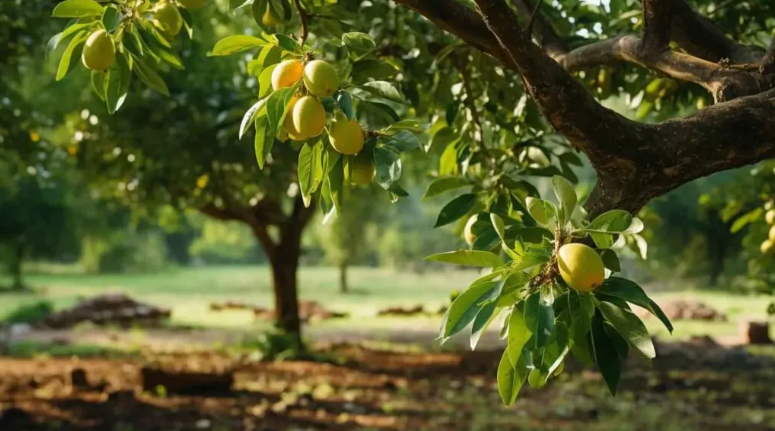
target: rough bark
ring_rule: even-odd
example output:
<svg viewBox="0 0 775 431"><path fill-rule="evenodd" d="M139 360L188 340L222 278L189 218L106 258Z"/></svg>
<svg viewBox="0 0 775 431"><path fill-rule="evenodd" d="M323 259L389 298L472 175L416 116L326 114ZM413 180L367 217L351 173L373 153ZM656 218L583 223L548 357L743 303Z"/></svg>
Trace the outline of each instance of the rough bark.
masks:
<svg viewBox="0 0 775 431"><path fill-rule="evenodd" d="M219 220L234 220L243 222L248 225L269 259L272 273L276 326L289 334L297 337L301 346L301 320L299 314L299 308L297 275L301 250L302 233L314 213L314 207L305 208L301 196L294 200L293 209L289 215L283 214L279 202L268 198L251 207L242 207L233 203L228 207L219 207L213 204L204 206L199 210L204 214ZM268 232L269 225L279 227L279 238L275 242Z"/></svg>
<svg viewBox="0 0 775 431"><path fill-rule="evenodd" d="M446 30L498 60L507 68L518 73L543 114L557 131L565 136L573 147L587 155L597 172L598 183L586 205L593 215L615 207L636 212L650 200L699 177L775 157L775 125L771 120L775 115L775 72L768 62L775 59L774 46L766 52L743 45L728 37L709 20L696 13L684 0L643 0L646 23L643 36L625 35L568 52L543 50L526 37L514 12L503 0L476 0L476 10L454 0L427 2L415 0L396 0L400 4L412 8ZM699 84L713 94L717 104L692 115L655 124L641 124L630 121L601 106L572 75L574 70L623 61L658 71L674 78ZM549 34L546 21L537 16L533 33ZM524 16L530 8L526 1L511 0ZM668 46L672 40L684 51L673 51Z"/></svg>

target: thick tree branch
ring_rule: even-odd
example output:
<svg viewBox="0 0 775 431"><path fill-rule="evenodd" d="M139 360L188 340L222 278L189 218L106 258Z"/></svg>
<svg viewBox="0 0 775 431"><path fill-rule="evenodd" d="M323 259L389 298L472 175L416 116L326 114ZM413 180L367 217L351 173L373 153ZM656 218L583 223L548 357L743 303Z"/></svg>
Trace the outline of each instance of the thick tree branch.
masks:
<svg viewBox="0 0 775 431"><path fill-rule="evenodd" d="M669 50L663 50L655 54L642 48L646 44L633 36L623 36L578 48L565 55L558 57L557 61L568 71L577 71L587 67L612 64L619 60L638 65L649 70L655 70L675 79L700 84L711 93L717 103L748 95L755 94L770 88L775 84L775 77L759 73L758 68L754 70L744 70L726 67L690 55Z"/></svg>
<svg viewBox="0 0 775 431"><path fill-rule="evenodd" d="M455 0L394 0L399 4L410 8L427 18L440 28L453 34L475 48L489 54L503 62L510 69L512 65L506 62L506 57L496 38L491 34L479 15L474 10Z"/></svg>
<svg viewBox="0 0 775 431"><path fill-rule="evenodd" d="M674 0L642 0L644 20L644 28L642 44L642 51L647 55L657 55L662 52L669 49L669 45L671 38L673 8Z"/></svg>
<svg viewBox="0 0 775 431"><path fill-rule="evenodd" d="M692 115L648 126L640 136L646 142L640 148L637 164L622 164L623 169L598 175L598 184L587 202L586 208L593 215L614 208L637 212L650 200L695 179L718 172L755 163L775 156L775 123L771 120L775 114L775 89L764 93L741 98L704 109Z"/></svg>
<svg viewBox="0 0 775 431"><path fill-rule="evenodd" d="M524 38L516 18L510 8L501 0L476 0L477 5L488 26L508 55L508 61L515 66L527 84L526 89L533 97L546 117L556 130L565 135L573 146L586 154L595 166L600 167L614 162L611 156L620 150L619 142L627 141L634 142L639 125L604 107L595 101L591 94L555 61L546 55L528 39Z"/></svg>

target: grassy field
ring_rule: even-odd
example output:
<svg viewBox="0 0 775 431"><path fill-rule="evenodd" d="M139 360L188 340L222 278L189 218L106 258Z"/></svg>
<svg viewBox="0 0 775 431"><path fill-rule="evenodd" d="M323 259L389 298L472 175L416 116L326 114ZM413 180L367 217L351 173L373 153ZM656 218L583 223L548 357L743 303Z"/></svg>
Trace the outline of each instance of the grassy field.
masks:
<svg viewBox="0 0 775 431"><path fill-rule="evenodd" d="M0 319L21 305L45 299L52 302L57 309L72 305L81 298L107 292L123 292L135 298L157 305L171 307L173 311L172 324L222 328L247 328L255 326L251 313L236 311L215 314L208 309L211 302L235 300L272 308L271 278L268 268L243 266L223 267L187 268L152 274L87 275L62 273L30 275L26 280L39 292L35 294L6 294L0 297ZM408 319L376 318L377 311L387 306L414 306L422 303L428 310L436 310L446 302L450 291L464 288L477 276L477 272L453 270L428 272L422 274L372 268L352 268L349 274L352 293L345 295L339 293L338 273L332 268L308 267L300 270L300 294L302 299L319 301L332 310L351 313L351 319L322 323L323 327L354 327L378 330L395 330L404 326L432 329L438 325L439 317L435 316ZM656 293L654 297L658 302L678 298L696 299L705 302L730 316L728 322L676 322L675 338L683 338L693 335L734 335L737 331L737 323L740 318L762 317L767 302L765 298L699 291L682 290ZM658 336L667 334L655 319L648 319L647 324Z"/></svg>

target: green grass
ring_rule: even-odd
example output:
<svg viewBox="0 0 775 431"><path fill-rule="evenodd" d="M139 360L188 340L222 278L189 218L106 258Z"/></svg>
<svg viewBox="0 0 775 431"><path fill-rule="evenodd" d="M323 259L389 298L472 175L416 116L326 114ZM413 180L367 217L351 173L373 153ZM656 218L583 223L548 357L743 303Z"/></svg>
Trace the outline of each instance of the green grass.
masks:
<svg viewBox="0 0 775 431"><path fill-rule="evenodd" d="M151 274L86 275L61 271L51 274L38 274L27 276L27 282L38 290L38 294L4 294L0 296L0 320L21 305L33 303L43 299L51 301L56 309L67 307L83 298L106 292L123 292L134 298L157 305L169 307L173 310L172 324L205 327L250 329L258 327L248 311L210 312L210 302L234 300L272 308L271 274L266 266L222 266L218 267L189 268ZM352 319L330 321L316 326L323 328L361 330L376 334L406 330L434 330L441 318L437 315L413 318L376 318L377 311L387 306L413 306L422 303L427 310L434 311L447 302L450 291L464 289L478 274L474 271L448 270L419 273L370 268L354 268L348 273L353 294L339 294L337 271L331 268L305 267L300 270L300 298L307 300L318 300L331 310L351 313ZM660 292L653 296L658 301L680 298L701 300L727 314L728 322L706 322L686 321L676 322L673 338L684 338L694 335L726 336L736 334L738 319L752 317L763 318L768 298L686 290L674 292ZM659 336L667 334L656 319L649 318L646 325ZM0 278L0 285L8 281Z"/></svg>

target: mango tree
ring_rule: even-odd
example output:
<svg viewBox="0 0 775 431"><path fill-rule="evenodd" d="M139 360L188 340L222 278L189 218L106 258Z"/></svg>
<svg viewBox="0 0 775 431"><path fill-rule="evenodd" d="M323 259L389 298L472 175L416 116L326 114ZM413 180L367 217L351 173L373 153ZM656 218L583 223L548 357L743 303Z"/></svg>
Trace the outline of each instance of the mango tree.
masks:
<svg viewBox="0 0 775 431"><path fill-rule="evenodd" d="M229 1L231 8L251 14L262 31L229 36L216 43L211 54L247 56L246 74L258 83L258 101L244 114L240 135L252 126L258 166L272 170L273 161L298 150L298 208L318 207L331 218L346 204L354 157L365 153L375 166L377 183L395 200L406 194L400 184L403 152L421 150L440 158L435 180L425 194L429 197L455 191L455 196L440 212L435 227L469 221L471 248L433 255L428 259L490 269L454 300L443 320L440 336L444 340L471 325L471 347L491 322L502 322L501 333L508 343L498 369L499 391L505 403L513 403L524 381L537 388L561 371L568 353L599 368L611 392L616 392L622 361L632 351L650 360L655 354L651 339L630 303L647 309L673 330L663 313L635 282L611 274L621 270L615 246L630 244L645 254L641 220L634 216L648 201L697 178L775 157L773 114L775 48L770 29L773 6L766 2L725 3L705 2L701 9L683 0L613 0L599 4L572 0L541 2L526 0L331 2L297 0ZM107 71L91 66L94 87L112 113L127 99L131 77L164 93L165 85L158 71L161 65L175 65L180 42L173 37L181 27L191 32L190 14L213 14L211 6L190 13L183 2L175 15L172 0L99 3L89 0L66 0L54 9L54 15L76 19L68 29L73 50L104 29L117 47L100 49L100 55L116 57ZM634 116L647 119L656 110L674 111L677 117L663 122L637 122L605 107L600 100L618 95L637 110ZM597 183L589 196L577 196L573 166L582 165L582 154L596 171ZM551 177L556 200L542 199L528 178Z"/></svg>

